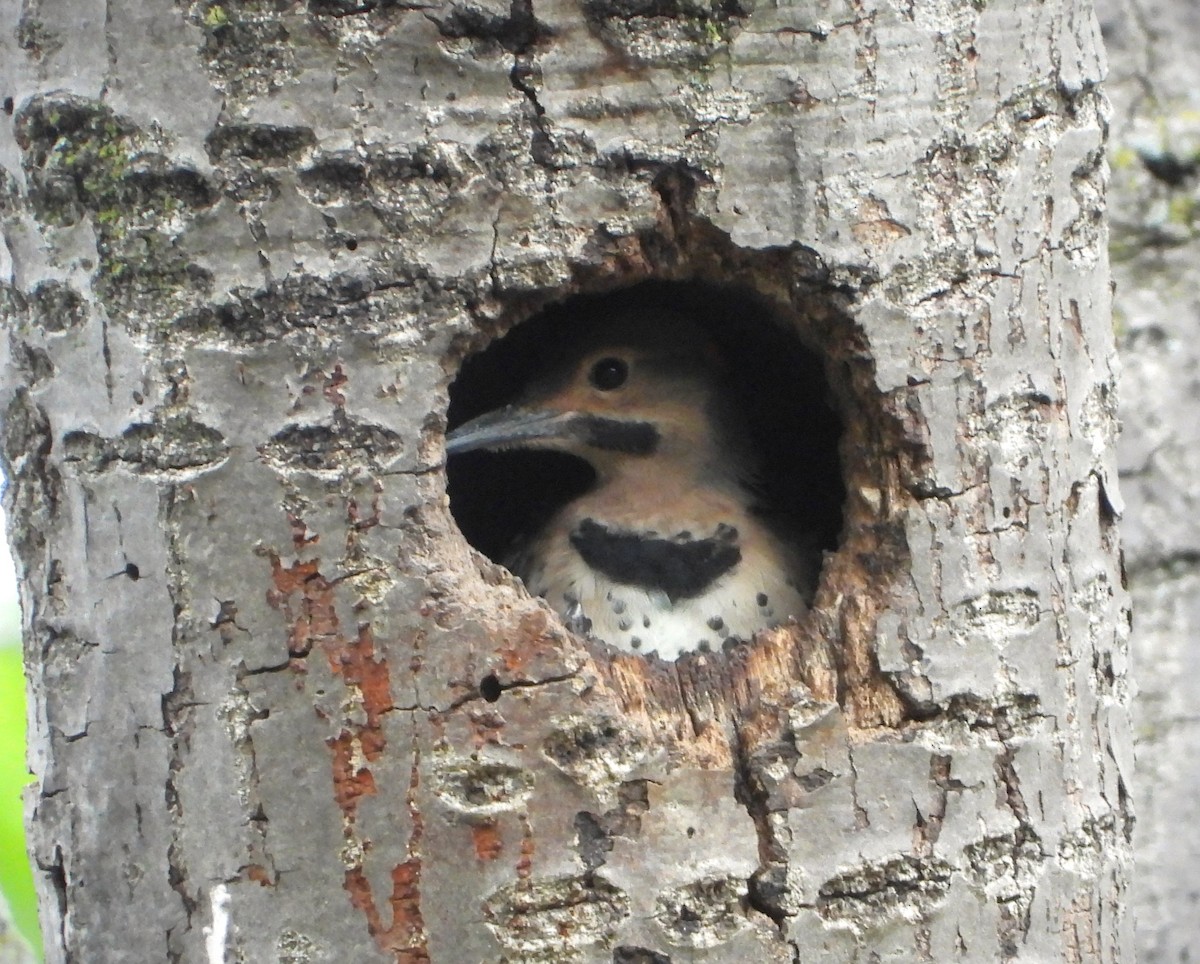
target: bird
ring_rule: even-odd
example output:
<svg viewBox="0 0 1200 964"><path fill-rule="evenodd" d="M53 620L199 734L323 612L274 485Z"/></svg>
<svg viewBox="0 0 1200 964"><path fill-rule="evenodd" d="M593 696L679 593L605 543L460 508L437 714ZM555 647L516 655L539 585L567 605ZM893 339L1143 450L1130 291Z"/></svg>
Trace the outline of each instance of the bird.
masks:
<svg viewBox="0 0 1200 964"><path fill-rule="evenodd" d="M552 450L587 461L595 473L592 486L560 508L539 530L525 535L501 562L562 616L568 628L621 650L673 660L686 653L714 651L753 638L756 632L804 616L810 604L814 570L813 558L773 520L763 502L757 462L718 344L694 318L655 311L629 311L595 324L583 335L565 341L512 403L470 419L446 434L447 458L478 450Z"/></svg>

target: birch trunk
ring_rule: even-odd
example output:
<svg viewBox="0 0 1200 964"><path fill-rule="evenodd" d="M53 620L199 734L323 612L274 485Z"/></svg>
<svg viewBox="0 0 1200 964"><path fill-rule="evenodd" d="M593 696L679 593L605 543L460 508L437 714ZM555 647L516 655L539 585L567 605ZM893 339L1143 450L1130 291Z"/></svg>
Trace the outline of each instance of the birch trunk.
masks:
<svg viewBox="0 0 1200 964"><path fill-rule="evenodd" d="M3 126L4 446L32 685L32 836L50 961L606 961L1127 960L1130 829L1125 597L1115 527L1113 348L1103 214L1105 119L1097 27L1087 2L698 4L689 0L409 4L340 0L197 3L9 0L0 45L11 122ZM822 357L842 423L843 528L809 616L732 659L708 653L666 665L584 643L463 539L448 509L441 451L448 387L464 356L553 300L652 279L752 288Z"/></svg>

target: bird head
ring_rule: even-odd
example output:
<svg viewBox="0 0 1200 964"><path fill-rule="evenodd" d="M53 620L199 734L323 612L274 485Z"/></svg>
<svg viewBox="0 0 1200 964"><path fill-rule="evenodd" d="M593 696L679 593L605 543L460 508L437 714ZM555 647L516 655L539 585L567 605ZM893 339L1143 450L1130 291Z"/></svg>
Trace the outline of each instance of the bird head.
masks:
<svg viewBox="0 0 1200 964"><path fill-rule="evenodd" d="M561 346L515 403L474 418L448 433L446 451L449 456L476 450L541 449L565 452L588 461L602 478L632 464L641 467L663 460L698 465L728 455L728 402L722 390L723 368L718 350L702 328L682 318L651 316L646 313L601 326L571 344Z"/></svg>

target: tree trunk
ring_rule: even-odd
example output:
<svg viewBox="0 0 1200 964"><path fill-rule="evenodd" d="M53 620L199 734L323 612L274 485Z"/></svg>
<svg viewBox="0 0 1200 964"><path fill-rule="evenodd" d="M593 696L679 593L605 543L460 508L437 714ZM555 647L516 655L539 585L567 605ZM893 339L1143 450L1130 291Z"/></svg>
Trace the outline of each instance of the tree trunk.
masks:
<svg viewBox="0 0 1200 964"><path fill-rule="evenodd" d="M1200 772L1200 696L1191 684L1198 658L1200 554L1196 480L1200 447L1196 376L1200 353L1194 334L1200 321L1195 292L1200 289L1200 207L1195 203L1200 163L1200 127L1193 104L1200 75L1192 40L1200 26L1200 10L1189 0L1107 0L1098 6L1112 57L1113 139L1113 248L1117 327L1123 362L1121 468L1131 507L1124 528L1131 591L1137 614L1132 648L1139 679L1134 715L1141 775L1135 849L1139 875L1132 899L1140 960L1182 963L1200 942L1200 893L1195 884L1200 855L1200 828L1194 816Z"/></svg>
<svg viewBox="0 0 1200 964"><path fill-rule="evenodd" d="M1130 958L1126 602L1115 531L1113 353L1103 215L1105 117L1097 27L1086 2L744 5L597 1L560 5L265 0L225 5L27 0L5 8L10 123L4 135L5 454L31 676L34 852L50 961L466 961L1120 960ZM695 653L671 665L582 640L465 541L448 509L442 448L449 385L464 356L553 301L653 279L751 292L821 357L841 422L842 537L826 558L811 614L729 654Z"/></svg>

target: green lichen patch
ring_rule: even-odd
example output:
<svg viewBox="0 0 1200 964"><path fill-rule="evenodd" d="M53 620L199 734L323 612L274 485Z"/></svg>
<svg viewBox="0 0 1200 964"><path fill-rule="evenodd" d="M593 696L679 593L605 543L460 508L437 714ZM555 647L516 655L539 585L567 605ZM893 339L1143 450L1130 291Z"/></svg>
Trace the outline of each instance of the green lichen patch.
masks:
<svg viewBox="0 0 1200 964"><path fill-rule="evenodd" d="M71 225L90 214L101 232L110 240L132 223L149 224L185 211L209 207L218 195L205 178L194 170L173 166L136 126L101 103L76 98L37 98L20 112L16 122L16 136L23 153L23 164L30 181L30 202L36 216L48 225Z"/></svg>
<svg viewBox="0 0 1200 964"><path fill-rule="evenodd" d="M96 212L118 207L122 201L122 184L138 151L135 127L98 102L74 98L37 98L25 106L16 119L15 132L17 141L23 152L23 163L30 180L30 202L36 216L45 223L59 225L75 224L88 210Z"/></svg>
<svg viewBox="0 0 1200 964"><path fill-rule="evenodd" d="M30 186L30 202L36 217L50 225L70 225L90 214L101 234L109 241L132 224L151 224L179 213L211 206L218 195L205 178L194 170L173 166L137 127L99 102L73 98L39 98L29 102L16 119L16 135Z"/></svg>
<svg viewBox="0 0 1200 964"><path fill-rule="evenodd" d="M188 18L205 32L205 43L202 53L205 64L214 83L228 97L235 98L266 94L278 89L295 74L295 47L288 27L290 15L295 13L295 4L287 0L233 0L195 4Z"/></svg>
<svg viewBox="0 0 1200 964"><path fill-rule="evenodd" d="M95 287L106 308L114 315L157 317L187 309L194 294L206 292L211 282L205 270L188 262L174 243L183 221L216 203L220 194L198 171L173 165L146 133L99 101L57 96L34 99L23 108L16 120L16 135L29 184L29 201L36 217L48 226L68 226L88 217L96 232L99 261ZM77 307L48 303L43 317L62 316L64 326L75 323Z"/></svg>

